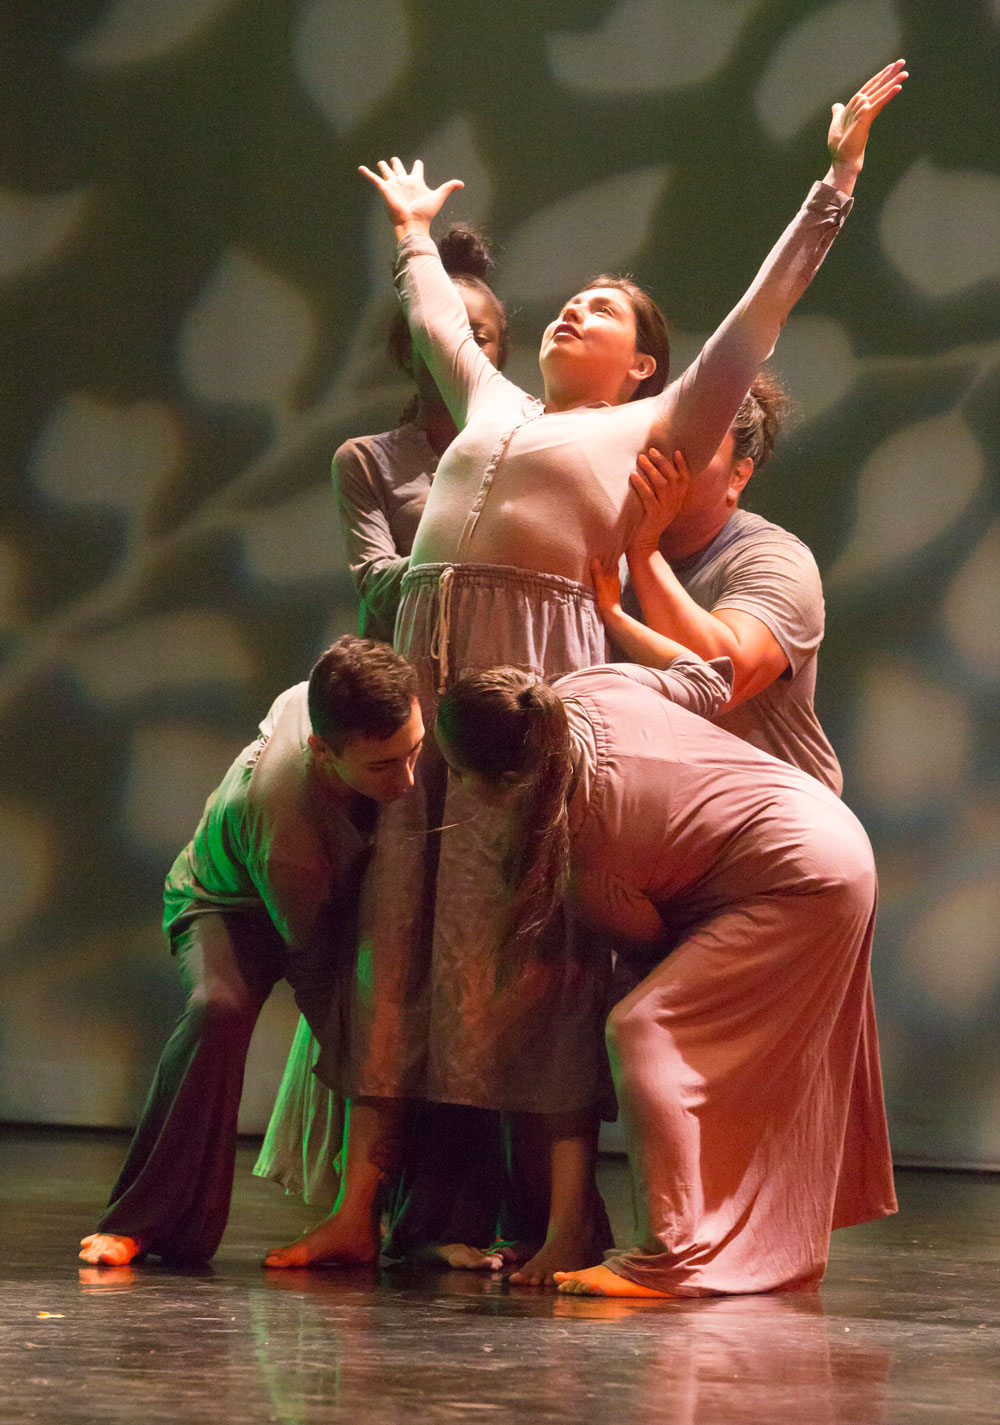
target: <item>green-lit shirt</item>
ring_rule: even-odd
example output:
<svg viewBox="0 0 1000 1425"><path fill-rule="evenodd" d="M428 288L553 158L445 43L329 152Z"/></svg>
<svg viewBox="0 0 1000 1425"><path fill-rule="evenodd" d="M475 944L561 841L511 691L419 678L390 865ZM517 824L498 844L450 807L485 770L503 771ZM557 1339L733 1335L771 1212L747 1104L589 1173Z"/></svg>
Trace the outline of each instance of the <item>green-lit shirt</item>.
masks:
<svg viewBox="0 0 1000 1425"><path fill-rule="evenodd" d="M193 837L174 862L165 884L164 928L167 934L190 916L223 911L267 912L289 951L288 978L295 988L329 982L339 943L352 921L357 878L375 820L375 804L360 797L351 814L332 795L310 752L306 682L281 693L262 722L258 738L241 752L209 799Z"/></svg>

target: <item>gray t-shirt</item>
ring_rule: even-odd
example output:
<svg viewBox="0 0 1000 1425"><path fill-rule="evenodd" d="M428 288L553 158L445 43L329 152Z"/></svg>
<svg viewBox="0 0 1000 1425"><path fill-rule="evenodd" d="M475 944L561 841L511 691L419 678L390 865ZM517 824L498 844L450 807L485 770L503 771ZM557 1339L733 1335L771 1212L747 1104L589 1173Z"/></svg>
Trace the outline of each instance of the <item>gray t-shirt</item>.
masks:
<svg viewBox="0 0 1000 1425"><path fill-rule="evenodd" d="M838 760L815 715L814 700L818 648L824 632L824 605L820 575L811 551L796 536L752 512L737 508L715 539L699 553L671 565L678 580L697 604L710 611L727 608L751 614L767 626L788 659L787 671L757 695L712 720L749 743L810 774L839 794L842 789L842 775ZM627 584L622 605L633 616L642 618L634 589Z"/></svg>

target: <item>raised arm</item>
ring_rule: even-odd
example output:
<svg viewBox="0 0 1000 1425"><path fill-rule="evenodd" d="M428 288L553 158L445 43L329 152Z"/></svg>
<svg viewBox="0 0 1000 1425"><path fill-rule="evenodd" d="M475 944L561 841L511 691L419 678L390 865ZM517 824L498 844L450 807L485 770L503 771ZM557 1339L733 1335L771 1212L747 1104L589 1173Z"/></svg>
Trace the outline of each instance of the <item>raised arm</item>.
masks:
<svg viewBox="0 0 1000 1425"><path fill-rule="evenodd" d="M464 185L454 178L432 190L424 180L422 161L417 160L409 173L398 158L378 162L379 174L363 166L359 169L381 192L398 242L396 284L416 348L429 369L458 429L464 428L470 407L481 392L498 381L508 385L481 351L473 335L464 306L444 268L430 233L431 222L451 193Z"/></svg>
<svg viewBox="0 0 1000 1425"><path fill-rule="evenodd" d="M848 196L852 195L857 176L863 167L866 145L872 122L878 114L899 91L908 76L902 59L887 66L866 83L845 106L834 102L827 141L831 164L823 182Z"/></svg>
<svg viewBox="0 0 1000 1425"><path fill-rule="evenodd" d="M398 157L393 157L389 162L378 160L378 174L363 165L358 168L379 190L385 201L388 215L398 242L409 235L429 237L431 220L437 215L452 192L465 186L461 180L451 179L432 190L425 181L423 163L417 159L409 173Z"/></svg>
<svg viewBox="0 0 1000 1425"><path fill-rule="evenodd" d="M671 448L681 448L693 474L701 471L714 455L757 371L772 351L787 316L816 273L851 207L854 184L863 164L867 139L872 121L898 91L906 77L903 61L897 61L873 77L846 105L835 104L827 141L832 163L823 182L814 185L801 209L771 250L746 294L708 341L697 359L661 397L663 416L670 424Z"/></svg>

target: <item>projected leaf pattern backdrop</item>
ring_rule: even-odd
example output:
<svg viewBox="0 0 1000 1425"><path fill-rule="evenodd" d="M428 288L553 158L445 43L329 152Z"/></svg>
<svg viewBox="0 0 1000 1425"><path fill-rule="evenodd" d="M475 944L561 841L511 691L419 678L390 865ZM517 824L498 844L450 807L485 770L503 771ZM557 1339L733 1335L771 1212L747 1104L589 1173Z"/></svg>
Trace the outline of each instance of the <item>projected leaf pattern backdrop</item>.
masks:
<svg viewBox="0 0 1000 1425"><path fill-rule="evenodd" d="M860 0L808 4L734 0L514 0L495 6L391 0L67 0L58 6L7 5L8 76L0 104L0 296L4 307L2 456L11 478L0 564L6 771L0 801L3 1115L94 1124L131 1122L181 995L158 929L161 878L217 780L271 702L355 616L328 481L329 458L341 439L392 425L408 393L381 350L392 307L389 229L355 166L392 152L424 156L431 176L466 179L452 211L482 222L502 246L501 292L517 313L513 377L538 390L534 339L560 299L595 270L629 268L659 296L673 322L677 371L735 299L823 163L827 109L884 61L905 53L915 78L880 124L847 229L783 335L775 363L795 394L799 416L748 502L802 536L818 554L828 593L828 633L821 664L821 713L846 765L846 795L873 835L883 883L876 972L895 1145L901 1158L1000 1162L1000 1074L995 1031L1000 1000L996 700L1000 668L996 484L1000 185L995 170L997 6ZM269 1010L249 1076L243 1124L260 1126L294 1021L287 998Z"/></svg>

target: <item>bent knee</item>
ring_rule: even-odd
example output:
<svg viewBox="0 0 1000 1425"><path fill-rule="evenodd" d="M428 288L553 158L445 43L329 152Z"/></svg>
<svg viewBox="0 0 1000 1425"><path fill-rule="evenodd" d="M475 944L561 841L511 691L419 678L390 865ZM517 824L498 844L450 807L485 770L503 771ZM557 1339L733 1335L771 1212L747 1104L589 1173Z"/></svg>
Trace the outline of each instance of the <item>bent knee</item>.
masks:
<svg viewBox="0 0 1000 1425"><path fill-rule="evenodd" d="M201 1037L226 1038L243 1036L251 1033L260 1012L261 1000L249 992L226 988L221 990L196 990L189 998L186 1013L188 1021Z"/></svg>
<svg viewBox="0 0 1000 1425"><path fill-rule="evenodd" d="M606 1042L610 1056L619 1060L642 1051L656 1033L657 1023L648 999L630 995L614 1007L608 1016L605 1032Z"/></svg>

